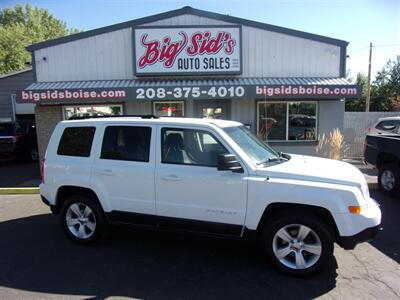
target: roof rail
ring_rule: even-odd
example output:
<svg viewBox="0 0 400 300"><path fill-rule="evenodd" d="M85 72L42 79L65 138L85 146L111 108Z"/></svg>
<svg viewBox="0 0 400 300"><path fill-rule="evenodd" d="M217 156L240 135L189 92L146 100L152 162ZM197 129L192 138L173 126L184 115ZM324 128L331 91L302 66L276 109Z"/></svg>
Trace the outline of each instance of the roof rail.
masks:
<svg viewBox="0 0 400 300"><path fill-rule="evenodd" d="M87 119L106 118L113 118L130 117L135 117L145 119L156 119L160 118L154 115L101 115L102 116L98 115L94 116L73 116L67 120L76 120Z"/></svg>

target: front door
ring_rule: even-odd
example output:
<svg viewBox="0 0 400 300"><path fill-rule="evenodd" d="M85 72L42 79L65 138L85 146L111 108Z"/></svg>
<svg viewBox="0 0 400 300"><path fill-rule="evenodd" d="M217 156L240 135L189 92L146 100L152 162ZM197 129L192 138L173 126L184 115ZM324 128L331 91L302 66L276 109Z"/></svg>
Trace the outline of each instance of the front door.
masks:
<svg viewBox="0 0 400 300"><path fill-rule="evenodd" d="M157 214L160 218L160 225L184 230L233 235L240 235L244 226L247 196L247 181L246 170L242 173L234 173L230 171L218 171L216 166L217 155L232 152L221 143L214 133L209 131L175 126L173 127L160 127L158 131L157 157L155 177L156 191L156 206Z"/></svg>
<svg viewBox="0 0 400 300"><path fill-rule="evenodd" d="M222 119L226 119L224 120L230 119L230 101L228 100L196 100L194 104L194 109L195 117L201 118Z"/></svg>

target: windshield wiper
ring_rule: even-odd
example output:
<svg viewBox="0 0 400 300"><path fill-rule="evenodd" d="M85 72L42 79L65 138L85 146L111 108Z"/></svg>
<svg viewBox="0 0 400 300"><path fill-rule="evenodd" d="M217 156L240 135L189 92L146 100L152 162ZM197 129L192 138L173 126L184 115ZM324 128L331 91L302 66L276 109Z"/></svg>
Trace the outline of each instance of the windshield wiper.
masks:
<svg viewBox="0 0 400 300"><path fill-rule="evenodd" d="M281 161L281 158L279 157L275 157L271 158L271 157L267 159L257 163L257 165L259 165L271 162L280 161Z"/></svg>
<svg viewBox="0 0 400 300"><path fill-rule="evenodd" d="M257 165L265 164L270 162L285 161L289 160L289 158L285 157L285 155L281 152L279 152L279 156L275 157L269 157L268 159L257 163Z"/></svg>

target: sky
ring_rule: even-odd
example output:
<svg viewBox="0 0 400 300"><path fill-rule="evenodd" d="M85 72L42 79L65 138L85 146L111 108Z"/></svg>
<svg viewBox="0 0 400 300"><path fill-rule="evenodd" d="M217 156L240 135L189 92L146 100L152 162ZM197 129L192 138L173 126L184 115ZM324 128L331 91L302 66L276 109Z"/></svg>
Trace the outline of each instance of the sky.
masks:
<svg viewBox="0 0 400 300"><path fill-rule="evenodd" d="M355 77L358 72L367 73L368 67L369 45L371 41L374 45L372 55L372 78L374 78L377 71L381 70L389 59L395 59L400 53L400 0L281 0L255 0L251 1L229 0L203 0L199 1L145 0L140 1L130 0L38 0L25 1L0 0L0 9L26 3L42 8L46 8L56 17L66 22L68 27L89 30L155 14L187 6L257 21L265 23L340 39L350 42L347 51L347 68L350 72L350 77Z"/></svg>

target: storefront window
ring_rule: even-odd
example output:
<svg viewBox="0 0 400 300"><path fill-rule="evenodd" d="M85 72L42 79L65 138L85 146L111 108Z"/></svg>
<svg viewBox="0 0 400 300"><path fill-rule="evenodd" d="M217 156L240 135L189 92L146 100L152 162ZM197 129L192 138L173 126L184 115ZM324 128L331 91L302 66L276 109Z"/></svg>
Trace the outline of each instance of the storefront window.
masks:
<svg viewBox="0 0 400 300"><path fill-rule="evenodd" d="M203 118L214 119L222 119L223 117L223 110L220 106L219 108L203 108Z"/></svg>
<svg viewBox="0 0 400 300"><path fill-rule="evenodd" d="M266 103L260 102L257 104L258 132L259 137L264 140L274 140L278 141L293 140L316 140L316 118L317 106L316 102L280 102Z"/></svg>
<svg viewBox="0 0 400 300"><path fill-rule="evenodd" d="M95 105L91 106L87 105L85 106L70 106L64 107L64 119L68 120L77 119L88 117L104 116L121 115L123 112L122 105Z"/></svg>
<svg viewBox="0 0 400 300"><path fill-rule="evenodd" d="M153 102L153 112L155 116L162 117L183 117L184 115L184 102L176 102L170 101L168 102Z"/></svg>
<svg viewBox="0 0 400 300"><path fill-rule="evenodd" d="M286 103L259 103L259 110L258 114L259 118L258 132L260 137L264 140L286 140L286 117L287 110Z"/></svg>
<svg viewBox="0 0 400 300"><path fill-rule="evenodd" d="M290 140L316 140L316 103L309 103L295 102L293 103L288 103L289 107L288 138Z"/></svg>

